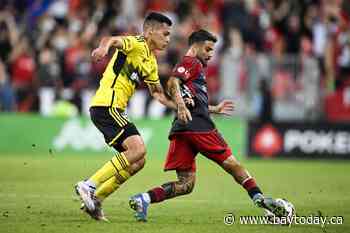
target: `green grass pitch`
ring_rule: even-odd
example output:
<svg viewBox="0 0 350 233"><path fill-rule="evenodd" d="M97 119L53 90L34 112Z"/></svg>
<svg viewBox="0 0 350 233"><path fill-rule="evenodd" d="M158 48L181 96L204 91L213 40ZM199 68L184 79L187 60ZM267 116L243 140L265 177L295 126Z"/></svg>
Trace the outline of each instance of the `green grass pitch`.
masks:
<svg viewBox="0 0 350 233"><path fill-rule="evenodd" d="M103 223L94 221L83 214L79 209L79 202L73 192L75 182L89 175L110 158L112 154L100 155L87 155L50 153L46 154L23 155L13 154L0 154L0 233L7 233L31 232L36 233L61 233L72 232L76 233L143 232L198 232L202 233L211 232L238 232L242 233L267 232L350 232L350 195L349 178L350 163L342 161L326 161L260 160L241 160L246 167L257 179L258 183L264 192L275 197L284 197L294 203L299 215L309 215L321 212L323 216L344 216L344 225L327 225L323 228L319 225L294 225L290 227L266 225L244 225L239 223L228 226L223 223L224 216L228 213L233 213L237 216L248 215L262 215L262 211L252 205L245 191L217 166L211 162L199 157L198 162L197 182L194 192L190 195L151 206L149 213L149 221L145 223L135 222L131 211L128 207L128 196L176 178L172 172L165 173L161 170L163 161L157 156L149 155L145 169L131 179L107 200L104 204L104 210L111 223Z"/></svg>

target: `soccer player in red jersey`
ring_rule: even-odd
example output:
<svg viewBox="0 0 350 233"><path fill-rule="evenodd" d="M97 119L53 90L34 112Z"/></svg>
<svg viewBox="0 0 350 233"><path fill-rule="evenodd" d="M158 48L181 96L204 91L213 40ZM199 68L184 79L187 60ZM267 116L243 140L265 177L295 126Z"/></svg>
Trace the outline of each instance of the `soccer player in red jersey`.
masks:
<svg viewBox="0 0 350 233"><path fill-rule="evenodd" d="M225 170L228 174L232 175L236 182L246 189L250 197L257 206L268 210L278 216L282 216L286 215L284 207L273 199L265 197L254 179L232 154L231 150L216 128L215 125L210 117L210 113L225 114L230 114L234 107L232 102L226 100L215 106L208 105L208 98L206 81L204 73L204 69L213 55L214 50L214 46L217 40L215 36L204 30L200 30L192 33L189 38L189 49L181 61L176 65L170 78L167 84L167 91L176 103L178 108L177 115L173 121L171 131L169 136L170 144L165 164L164 171L175 170L177 174L178 180L174 182L168 182L152 189L147 192L138 194L130 198L129 202L130 206L135 212L135 216L138 221L146 221L149 204L161 202L164 200L191 193L195 185L196 168L195 159L197 154L200 153L209 159L215 162ZM194 102L194 106L186 106L184 99L191 98Z"/></svg>

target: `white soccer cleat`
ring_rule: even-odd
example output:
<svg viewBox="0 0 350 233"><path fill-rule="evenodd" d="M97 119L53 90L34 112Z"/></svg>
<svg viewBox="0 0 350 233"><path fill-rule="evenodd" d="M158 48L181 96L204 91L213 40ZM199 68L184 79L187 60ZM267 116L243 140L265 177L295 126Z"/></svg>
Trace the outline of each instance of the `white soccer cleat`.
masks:
<svg viewBox="0 0 350 233"><path fill-rule="evenodd" d="M286 206L283 200L281 199L275 199L268 197L264 197L263 195L259 195L254 201L255 204L259 207L267 210L273 214L278 217L287 216L288 214L288 210L287 212Z"/></svg>
<svg viewBox="0 0 350 233"><path fill-rule="evenodd" d="M98 221L100 221L109 222L109 221L104 214L101 204L101 202L96 199L95 202L95 211L91 212L86 208L84 203L83 202L80 209L90 216L92 218Z"/></svg>
<svg viewBox="0 0 350 233"><path fill-rule="evenodd" d="M268 217L269 221L275 224L291 224L296 214L294 205L290 202L285 199L279 198L278 198L274 200L274 202L283 207L283 214L279 213L276 214L271 211L267 209L265 209L265 216Z"/></svg>
<svg viewBox="0 0 350 233"><path fill-rule="evenodd" d="M95 201L94 203L95 197L94 195L95 189L87 184L83 181L81 181L76 184L75 189L76 193L80 198L85 207L90 212L94 212L96 207L95 206Z"/></svg>

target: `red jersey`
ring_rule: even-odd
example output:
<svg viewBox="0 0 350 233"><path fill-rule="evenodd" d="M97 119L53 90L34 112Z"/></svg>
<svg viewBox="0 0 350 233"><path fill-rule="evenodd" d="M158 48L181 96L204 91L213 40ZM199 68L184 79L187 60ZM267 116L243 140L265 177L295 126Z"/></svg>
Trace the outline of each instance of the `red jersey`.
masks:
<svg viewBox="0 0 350 233"><path fill-rule="evenodd" d="M189 108L193 119L189 123L185 124L176 117L173 122L170 134L171 135L177 132L184 132L188 131L193 132L207 132L211 131L216 128L213 122L210 117L209 110L209 106L207 88L207 84L204 72L204 68L200 60L194 57L185 56L180 63L176 65L171 75L178 78L182 81L181 84L181 93L183 97L190 96L192 97L195 103L195 107Z"/></svg>

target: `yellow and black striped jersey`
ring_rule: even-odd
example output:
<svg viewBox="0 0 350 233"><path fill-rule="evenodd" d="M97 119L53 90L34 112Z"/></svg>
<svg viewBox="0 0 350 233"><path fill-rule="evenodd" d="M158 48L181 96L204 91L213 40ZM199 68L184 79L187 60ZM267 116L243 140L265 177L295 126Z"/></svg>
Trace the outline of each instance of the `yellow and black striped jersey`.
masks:
<svg viewBox="0 0 350 233"><path fill-rule="evenodd" d="M104 72L98 89L92 100L91 106L102 106L115 107L123 110L127 107L127 103L134 93L136 88L142 81L146 83L159 83L158 70L156 58L154 54L150 50L143 36L126 36L122 38L123 45L122 49L117 49L108 64Z"/></svg>

